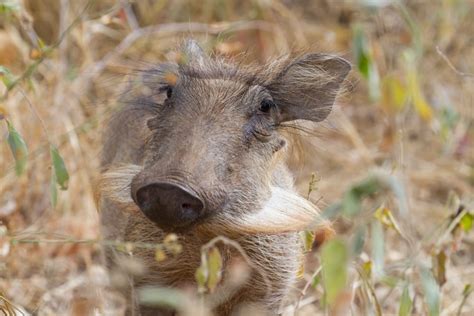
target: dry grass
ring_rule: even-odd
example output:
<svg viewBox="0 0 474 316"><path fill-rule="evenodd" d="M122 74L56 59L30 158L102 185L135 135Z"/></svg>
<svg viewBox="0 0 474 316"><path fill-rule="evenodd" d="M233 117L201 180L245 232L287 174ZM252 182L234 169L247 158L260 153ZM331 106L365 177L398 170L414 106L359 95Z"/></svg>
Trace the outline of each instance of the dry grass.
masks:
<svg viewBox="0 0 474 316"><path fill-rule="evenodd" d="M474 212L474 79L473 6L471 0L409 1L370 8L362 2L382 3L391 1L233 1L207 0L203 2L179 1L135 1L132 6L126 1L45 1L25 0L22 5L0 14L0 64L13 73L0 75L0 116L8 119L25 140L29 150L27 169L20 177L15 174L15 163L8 146L5 119L0 120L0 304L9 307L6 313L18 309L41 315L87 314L100 305L96 293L106 285L106 276L101 264L98 237L98 220L92 190L98 167L101 123L114 106L117 88L124 76L153 62L172 57L172 50L182 38L198 38L209 51L237 58L246 50L245 59L262 61L290 50L302 48L339 53L353 60L355 66L346 95L341 98L328 122L310 128L313 132L300 141L305 155L291 160L302 194L306 194L312 172L318 176L310 198L323 209L342 200L345 193L375 170L392 176L405 193L397 195L384 191L363 200L363 211L352 217L339 214L334 220L338 238L351 243L361 228L372 227L361 254L352 257L349 272L350 283L338 298L331 313L349 314L348 307L355 314L378 314L377 307L386 315L397 314L404 285L409 284L410 297L415 298L413 314L429 314L419 267L431 267L443 252L447 257L444 273L438 273L435 279L441 286L441 315L455 315L462 303L465 284L474 284L474 230L465 233L457 224L463 215ZM375 91L359 72L352 42L357 25L368 40L366 48L381 78L380 98L370 100L369 95ZM324 314L322 286L304 286L311 279L320 256L319 252L310 255L300 290L306 288L299 304L299 315ZM66 163L70 176L68 191L60 191L57 205L52 207L50 195L51 162L49 156L49 145L57 146ZM412 92L411 100L399 105L390 96L390 78L407 83L403 91L419 88L429 112ZM399 231L385 218L373 221L373 212L383 204L395 218ZM120 314L121 298L109 293L104 299L111 314ZM474 306L472 297L465 300L461 315L473 315ZM384 239L383 253L373 240L381 237L374 227L382 227ZM358 273L369 261L372 265L371 276ZM381 261L385 275L373 270ZM407 52L415 55L416 61L411 65ZM403 213L401 200L406 200L408 209ZM292 314L294 309L290 305L285 313Z"/></svg>

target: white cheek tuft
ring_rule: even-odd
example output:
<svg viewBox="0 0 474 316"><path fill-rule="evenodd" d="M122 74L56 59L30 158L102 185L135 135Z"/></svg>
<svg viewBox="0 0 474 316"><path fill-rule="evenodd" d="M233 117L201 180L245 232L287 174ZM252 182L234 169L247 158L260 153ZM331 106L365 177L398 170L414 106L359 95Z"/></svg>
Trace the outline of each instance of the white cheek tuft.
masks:
<svg viewBox="0 0 474 316"><path fill-rule="evenodd" d="M271 198L263 206L262 210L245 215L239 218L228 221L232 221L235 232L258 233L274 234L300 231L306 229L316 230L323 228L327 228L331 225L327 220L323 219L317 207L291 190L271 186ZM228 230L229 223L226 226Z"/></svg>
<svg viewBox="0 0 474 316"><path fill-rule="evenodd" d="M96 200L100 208L101 198L107 198L121 205L129 206L131 204L135 205L135 204L131 196L131 184L133 177L141 171L142 167L138 165L129 164L125 165L121 165L110 169L102 174L96 186L96 193L97 191Z"/></svg>

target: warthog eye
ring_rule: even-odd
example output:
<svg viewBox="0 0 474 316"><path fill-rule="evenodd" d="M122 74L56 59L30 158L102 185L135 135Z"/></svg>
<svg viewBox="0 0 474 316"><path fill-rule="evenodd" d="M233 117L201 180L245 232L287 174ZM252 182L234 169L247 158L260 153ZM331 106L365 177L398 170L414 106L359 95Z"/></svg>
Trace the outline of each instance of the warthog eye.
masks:
<svg viewBox="0 0 474 316"><path fill-rule="evenodd" d="M173 87L170 85L167 84L162 86L159 89L160 93L161 93L165 92L168 99L171 98L173 91Z"/></svg>
<svg viewBox="0 0 474 316"><path fill-rule="evenodd" d="M272 111L270 110L276 106L274 102L272 100L268 99L265 99L261 101L259 111L265 113Z"/></svg>
<svg viewBox="0 0 474 316"><path fill-rule="evenodd" d="M166 89L166 94L167 98L171 98L173 90L171 86L167 86Z"/></svg>

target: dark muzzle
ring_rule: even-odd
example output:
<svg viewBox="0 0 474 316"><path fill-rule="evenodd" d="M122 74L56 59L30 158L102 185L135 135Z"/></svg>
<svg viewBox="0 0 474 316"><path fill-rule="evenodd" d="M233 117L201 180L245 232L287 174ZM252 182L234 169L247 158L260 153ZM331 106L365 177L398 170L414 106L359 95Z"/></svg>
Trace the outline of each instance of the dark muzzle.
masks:
<svg viewBox="0 0 474 316"><path fill-rule="evenodd" d="M158 182L145 185L136 189L132 194L135 202L146 216L164 230L170 230L184 228L196 222L204 213L204 202L195 193L176 184L165 182Z"/></svg>

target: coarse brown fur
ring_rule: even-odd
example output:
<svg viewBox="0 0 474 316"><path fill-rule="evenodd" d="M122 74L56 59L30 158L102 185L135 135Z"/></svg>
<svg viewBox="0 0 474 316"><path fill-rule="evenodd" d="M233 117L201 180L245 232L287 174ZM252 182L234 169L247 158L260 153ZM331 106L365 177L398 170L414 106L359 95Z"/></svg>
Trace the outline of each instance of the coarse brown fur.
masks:
<svg viewBox="0 0 474 316"><path fill-rule="evenodd" d="M301 246L297 232L308 227L320 230L328 225L319 217L316 207L293 191L291 176L285 165L287 143L280 129L287 123L299 119L321 121L328 115L341 84L350 69L349 64L340 57L320 54L308 54L281 58L262 67L239 66L221 59L207 57L195 42L190 41L184 45L181 62L165 63L144 72L138 85L127 90L122 100L123 108L111 118L105 133L102 161L102 176L98 186L97 198L100 211L104 238L132 242L161 243L168 231L176 232L183 249L178 255L157 263L154 250L137 248L133 250L133 257L141 259L147 270L145 274L134 279L134 286L150 285L180 287L195 283L194 276L201 259L201 247L217 236L222 235L237 241L251 261L252 271L249 281L238 287L225 292L225 273L221 292L225 294L214 309L218 315L232 314L240 304L258 304L271 314L276 314L294 282L301 258ZM205 203L204 214L196 221L184 228L159 227L142 213L136 202L136 192L142 187L154 182L165 182L188 188ZM239 255L233 247L221 246L225 269ZM111 270L124 254L108 247L106 254ZM264 113L258 107L268 98L276 105ZM151 310L141 307L142 314ZM158 313L160 309L151 309L152 313Z"/></svg>

